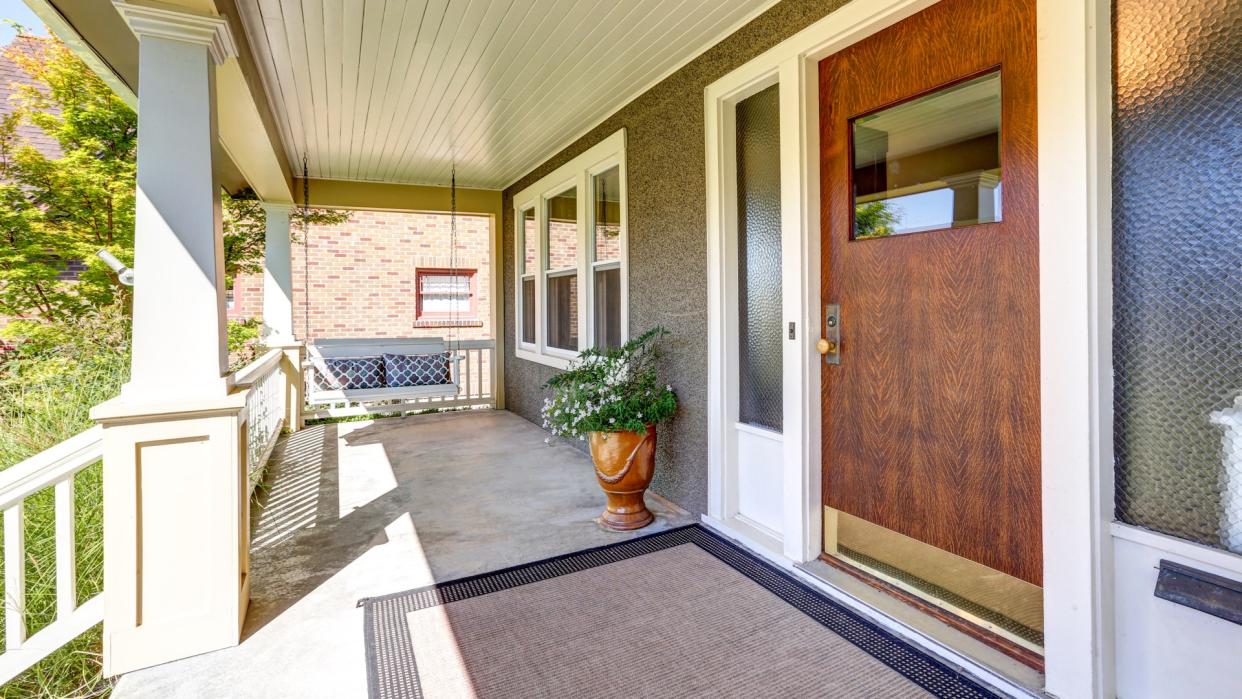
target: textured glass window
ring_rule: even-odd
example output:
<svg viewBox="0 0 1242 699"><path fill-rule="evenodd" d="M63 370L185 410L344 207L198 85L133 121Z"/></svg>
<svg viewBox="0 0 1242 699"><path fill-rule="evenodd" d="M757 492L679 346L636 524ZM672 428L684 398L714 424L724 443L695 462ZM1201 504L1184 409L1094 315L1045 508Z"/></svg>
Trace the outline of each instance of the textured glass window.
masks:
<svg viewBox="0 0 1242 699"><path fill-rule="evenodd" d="M469 316L474 314L472 298L474 271L431 271L418 273L418 303L419 317L437 316L448 317L456 315Z"/></svg>
<svg viewBox="0 0 1242 699"><path fill-rule="evenodd" d="M853 184L855 201L854 239L864 239L999 221L1001 217L1001 173L999 135L1001 116L1001 76L998 70L851 120Z"/></svg>
<svg viewBox="0 0 1242 699"><path fill-rule="evenodd" d="M1201 0L1172 3L1116 0L1114 17L1113 204L1113 347L1116 513L1119 520L1242 554L1242 181L1239 177L1240 133L1237 105L1242 104L1242 4Z"/></svg>
<svg viewBox="0 0 1242 699"><path fill-rule="evenodd" d="M517 265L521 276L521 290L517 305L521 310L523 321L521 338L522 342L535 343L535 273L537 266L536 246L538 241L538 234L535 209L522 210L519 234L522 240L523 258Z"/></svg>
<svg viewBox="0 0 1242 699"><path fill-rule="evenodd" d="M739 394L739 422L780 431L783 425L782 318L780 194L779 113L778 86L774 85L742 101L736 106L736 158L738 222Z"/></svg>

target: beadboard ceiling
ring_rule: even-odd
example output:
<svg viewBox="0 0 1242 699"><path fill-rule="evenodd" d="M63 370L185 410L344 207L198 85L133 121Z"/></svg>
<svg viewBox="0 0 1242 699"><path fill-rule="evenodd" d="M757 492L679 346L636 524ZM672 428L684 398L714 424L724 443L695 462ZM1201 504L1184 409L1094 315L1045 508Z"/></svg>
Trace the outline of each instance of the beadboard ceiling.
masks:
<svg viewBox="0 0 1242 699"><path fill-rule="evenodd" d="M299 170L305 153L310 177L438 185L448 184L451 164L456 159L459 186L498 189L515 181L633 98L767 8L775 0L238 0L237 4L277 120L288 158Z"/></svg>

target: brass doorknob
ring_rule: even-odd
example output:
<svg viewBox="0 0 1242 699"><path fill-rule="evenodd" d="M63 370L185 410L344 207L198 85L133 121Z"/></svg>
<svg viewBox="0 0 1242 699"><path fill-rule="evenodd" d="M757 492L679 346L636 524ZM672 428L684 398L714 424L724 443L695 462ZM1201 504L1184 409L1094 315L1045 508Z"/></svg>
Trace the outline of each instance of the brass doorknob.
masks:
<svg viewBox="0 0 1242 699"><path fill-rule="evenodd" d="M831 353L835 353L837 349L837 343L823 338L822 338L817 341L816 348L821 355L825 355Z"/></svg>

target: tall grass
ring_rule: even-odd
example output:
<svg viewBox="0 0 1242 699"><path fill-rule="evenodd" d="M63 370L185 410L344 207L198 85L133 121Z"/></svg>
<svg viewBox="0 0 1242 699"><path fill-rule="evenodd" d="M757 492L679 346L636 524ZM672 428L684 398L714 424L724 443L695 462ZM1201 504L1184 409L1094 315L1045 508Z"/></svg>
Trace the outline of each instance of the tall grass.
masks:
<svg viewBox="0 0 1242 699"><path fill-rule="evenodd" d="M116 395L127 378L129 348L126 319L120 309L108 308L65 326L19 326L6 333L24 336L20 348L0 363L0 471L90 427L89 410L93 406ZM23 697L102 697L111 691L112 683L101 677L102 636L98 625L0 688L0 699ZM30 635L54 621L56 601L53 492L50 488L26 499L26 619ZM97 464L79 473L75 480L75 519L78 602L83 602L102 590L103 562L102 537L102 468ZM3 566L5 552L0 552L0 570ZM0 610L0 630L5 611Z"/></svg>

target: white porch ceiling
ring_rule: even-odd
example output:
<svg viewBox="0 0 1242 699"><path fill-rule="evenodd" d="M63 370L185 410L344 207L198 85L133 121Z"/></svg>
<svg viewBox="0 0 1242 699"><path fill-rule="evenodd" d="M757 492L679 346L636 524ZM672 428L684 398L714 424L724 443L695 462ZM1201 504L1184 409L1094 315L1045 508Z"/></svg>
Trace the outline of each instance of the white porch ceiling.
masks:
<svg viewBox="0 0 1242 699"><path fill-rule="evenodd" d="M496 189L508 185L677 68L774 3L767 0L240 0L236 1L274 110L289 159L299 169L306 153L310 177L353 180L446 185L456 158L459 186Z"/></svg>

